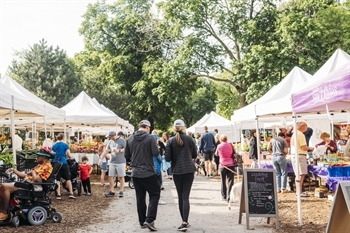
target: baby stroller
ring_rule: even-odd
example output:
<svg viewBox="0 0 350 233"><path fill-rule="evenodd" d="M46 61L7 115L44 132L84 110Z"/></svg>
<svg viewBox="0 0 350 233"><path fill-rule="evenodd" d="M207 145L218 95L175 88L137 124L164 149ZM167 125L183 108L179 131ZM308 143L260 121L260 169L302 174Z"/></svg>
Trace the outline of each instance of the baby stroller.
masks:
<svg viewBox="0 0 350 233"><path fill-rule="evenodd" d="M134 185L132 177L132 171L130 165L130 163L127 163L126 168L126 176L124 178L126 183L127 181L128 183L129 188L133 189L135 188ZM115 188L116 188L119 182L118 178L116 176L115 181Z"/></svg>
<svg viewBox="0 0 350 233"><path fill-rule="evenodd" d="M73 159L67 161L69 167L70 173L70 179L72 183L72 186L73 194L76 190L79 197L80 196L81 196L82 189L82 185L80 180L78 180L79 165L77 161L73 158ZM68 187L65 180L61 178L61 183L63 188L69 192Z"/></svg>

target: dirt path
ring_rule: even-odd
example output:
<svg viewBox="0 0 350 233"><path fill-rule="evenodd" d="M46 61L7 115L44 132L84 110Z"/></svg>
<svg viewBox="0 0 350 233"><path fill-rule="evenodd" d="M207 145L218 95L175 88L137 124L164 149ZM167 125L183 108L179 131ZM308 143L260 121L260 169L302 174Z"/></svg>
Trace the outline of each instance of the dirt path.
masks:
<svg viewBox="0 0 350 233"><path fill-rule="evenodd" d="M220 199L220 186L219 179L208 179L202 176L196 176L192 189L190 199L191 206L190 213L189 222L191 226L188 230L188 232L196 233L200 232L204 233L221 232L219 233L232 232L256 232L263 233L274 232L275 225L271 224L266 224L266 218L250 218L250 226L252 230L247 231L245 225L245 214L242 218L242 224L238 224L239 209L238 204L234 204L229 211L226 203ZM81 228L77 230L78 233L93 232L117 232L121 233L138 232L148 232L148 229L140 229L137 218L135 193L134 190L127 189L123 199L116 197L114 201L109 205L108 209L101 211L103 222ZM178 209L177 195L173 181L169 180L165 180L164 185L165 189L161 195L161 199L167 202L167 205L159 205L156 223L159 232L176 232L178 226L182 223Z"/></svg>

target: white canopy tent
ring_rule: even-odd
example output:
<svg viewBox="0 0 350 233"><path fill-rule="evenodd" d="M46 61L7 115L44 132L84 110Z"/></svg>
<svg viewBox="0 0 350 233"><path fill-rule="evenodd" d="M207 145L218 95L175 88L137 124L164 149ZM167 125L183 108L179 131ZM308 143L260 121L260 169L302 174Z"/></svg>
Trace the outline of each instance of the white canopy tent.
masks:
<svg viewBox="0 0 350 233"><path fill-rule="evenodd" d="M64 119L65 115L65 111L54 106L43 100L32 93L26 89L10 77L9 76L5 76L0 79L1 91L2 93L4 89L6 89L12 92L16 96L31 102L31 104L27 105L27 107L32 108L42 108L41 114L40 115L52 118L59 119Z"/></svg>
<svg viewBox="0 0 350 233"><path fill-rule="evenodd" d="M305 87L309 87L320 81L323 77L336 70L342 66L350 60L350 56L343 51L338 49L319 70L315 73L316 74L307 80L303 85L299 85L285 96L282 100L275 100L266 102L262 104L258 104L256 107L256 115L259 119L259 121L262 117L279 116L289 116L293 115L294 121L294 128L296 128L296 118L301 116L294 115L292 107L291 100L292 94L297 92L301 90ZM301 210L301 206L300 195L297 199L298 205L298 212L299 224L302 225ZM333 131L332 126L333 122L333 118L329 114L329 120L325 119L329 126L331 132ZM318 119L316 124L321 125L327 125L327 123L321 123ZM303 115L303 119L309 118L307 114ZM299 177L299 170L295 171L297 177ZM297 192L299 192L299 186L297 186ZM318 116L319 120L323 118ZM297 164L299 163L297 155ZM295 144L297 144L296 139L295 137ZM322 115L324 116L328 117L328 115ZM311 126L309 123L308 121L308 125ZM343 116L346 118L346 115Z"/></svg>
<svg viewBox="0 0 350 233"><path fill-rule="evenodd" d="M234 115L233 120L236 122L254 121L256 116L259 115L258 110L262 111L267 112L271 111L272 109L286 106L290 105L290 101L288 95L292 93L296 88L303 85L306 81L312 77L312 76L298 67L294 67L292 70L280 83L275 86L264 95L260 98L248 105L238 110L234 111ZM268 103L273 101L279 101L279 105L263 105L264 103ZM263 106L259 110L258 106Z"/></svg>
<svg viewBox="0 0 350 233"><path fill-rule="evenodd" d="M76 124L79 125L87 125L91 126L92 125L96 126L107 125L116 125L122 123L122 119L115 114L111 112L106 112L101 105L96 103L98 101L93 101L93 99L87 95L83 90L78 96L68 103L68 104L61 108L66 111L66 121L68 125Z"/></svg>
<svg viewBox="0 0 350 233"><path fill-rule="evenodd" d="M289 90L281 90L282 97L278 98L277 95L274 100L263 103L256 104L256 115L260 117L264 117L268 116L285 114L286 115L292 115L292 111L291 98L292 94L297 92L303 89L308 87L313 86L320 81L323 77L345 65L350 61L350 56L341 49L337 49L333 54L321 68L312 76L309 75L304 82L302 81L298 83L298 79L293 82Z"/></svg>
<svg viewBox="0 0 350 233"><path fill-rule="evenodd" d="M55 112L56 114L64 116L65 112L53 106L42 100L26 90L16 82L13 83L19 85L13 86L7 86L5 81L9 79L4 78L0 79L0 119L9 121L9 125L11 126L11 132L13 136L15 133L15 126L14 122L15 118L19 119L26 118L30 118L42 116L54 116ZM14 163L16 163L16 154L14 150L13 155L14 159ZM15 137L13 137L12 144L13 146L15 143Z"/></svg>
<svg viewBox="0 0 350 233"><path fill-rule="evenodd" d="M201 122L202 122L207 118L208 114L206 113L203 117L190 127L189 126L186 130L187 132L191 132L194 133L195 131L195 127L201 124Z"/></svg>
<svg viewBox="0 0 350 233"><path fill-rule="evenodd" d="M190 131L193 133L203 133L203 126L207 126L209 131L213 131L214 129L218 129L218 131L219 135L223 134L227 135L228 139L231 143L234 137L233 126L231 121L223 117L212 111L211 113L206 115L202 118L196 123L194 125L194 131ZM192 127L188 127L193 129L193 125Z"/></svg>
<svg viewBox="0 0 350 233"><path fill-rule="evenodd" d="M98 103L96 99L92 100L85 92L80 94L81 96L74 99L66 109L69 109L70 115L64 123L64 119L55 119L51 117L45 121L41 118L31 118L31 121L27 118L22 118L15 120L14 125L15 123L16 128L27 128L32 127L33 121L35 121L36 129L45 129L46 124L51 132L71 130L76 131L80 128L99 134L98 132L105 132L105 130L101 130L101 126L104 129L108 128L110 130L120 130L126 133L132 133L134 130L134 128L129 122L122 119L116 115L110 110ZM11 122L8 120L1 120L0 125L9 126ZM28 103L27 106L31 106ZM84 111L79 110L83 109Z"/></svg>

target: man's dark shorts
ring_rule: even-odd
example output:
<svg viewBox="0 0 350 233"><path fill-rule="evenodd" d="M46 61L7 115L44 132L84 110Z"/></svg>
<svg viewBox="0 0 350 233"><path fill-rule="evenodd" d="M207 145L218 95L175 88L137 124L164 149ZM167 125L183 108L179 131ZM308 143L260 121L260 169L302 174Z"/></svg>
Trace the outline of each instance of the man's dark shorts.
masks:
<svg viewBox="0 0 350 233"><path fill-rule="evenodd" d="M70 180L70 172L68 164L63 164L60 170L57 175L57 178L56 176L57 181L60 181L61 177L66 180Z"/></svg>
<svg viewBox="0 0 350 233"><path fill-rule="evenodd" d="M214 153L214 150L210 150L208 151L204 151L203 154L204 160L206 161L210 160L208 161L212 161Z"/></svg>

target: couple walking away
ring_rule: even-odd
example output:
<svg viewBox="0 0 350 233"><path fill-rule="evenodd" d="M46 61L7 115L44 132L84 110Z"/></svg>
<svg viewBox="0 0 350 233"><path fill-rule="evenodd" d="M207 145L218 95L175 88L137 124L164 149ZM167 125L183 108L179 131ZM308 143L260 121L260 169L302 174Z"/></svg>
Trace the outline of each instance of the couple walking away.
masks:
<svg viewBox="0 0 350 233"><path fill-rule="evenodd" d="M141 228L147 228L151 231L157 231L155 223L158 207L158 203L160 196L160 185L156 175L153 159L153 156L160 154L153 136L149 134L152 126L148 120L142 120L139 124L139 129L126 141L125 154L126 159L131 161L131 165L133 173L133 179L135 187L137 206L138 218ZM176 135L169 140L166 146L165 158L167 162L171 162L171 166L173 173L173 178L178 195L178 199L180 214L182 219L182 223L178 229L180 231L186 231L189 226L188 219L190 209L189 198L190 192L194 178L195 166L192 160L197 157L196 147L192 138L185 134L185 123L181 120L174 121L174 128ZM147 210L146 197L146 191L149 195L149 204Z"/></svg>

